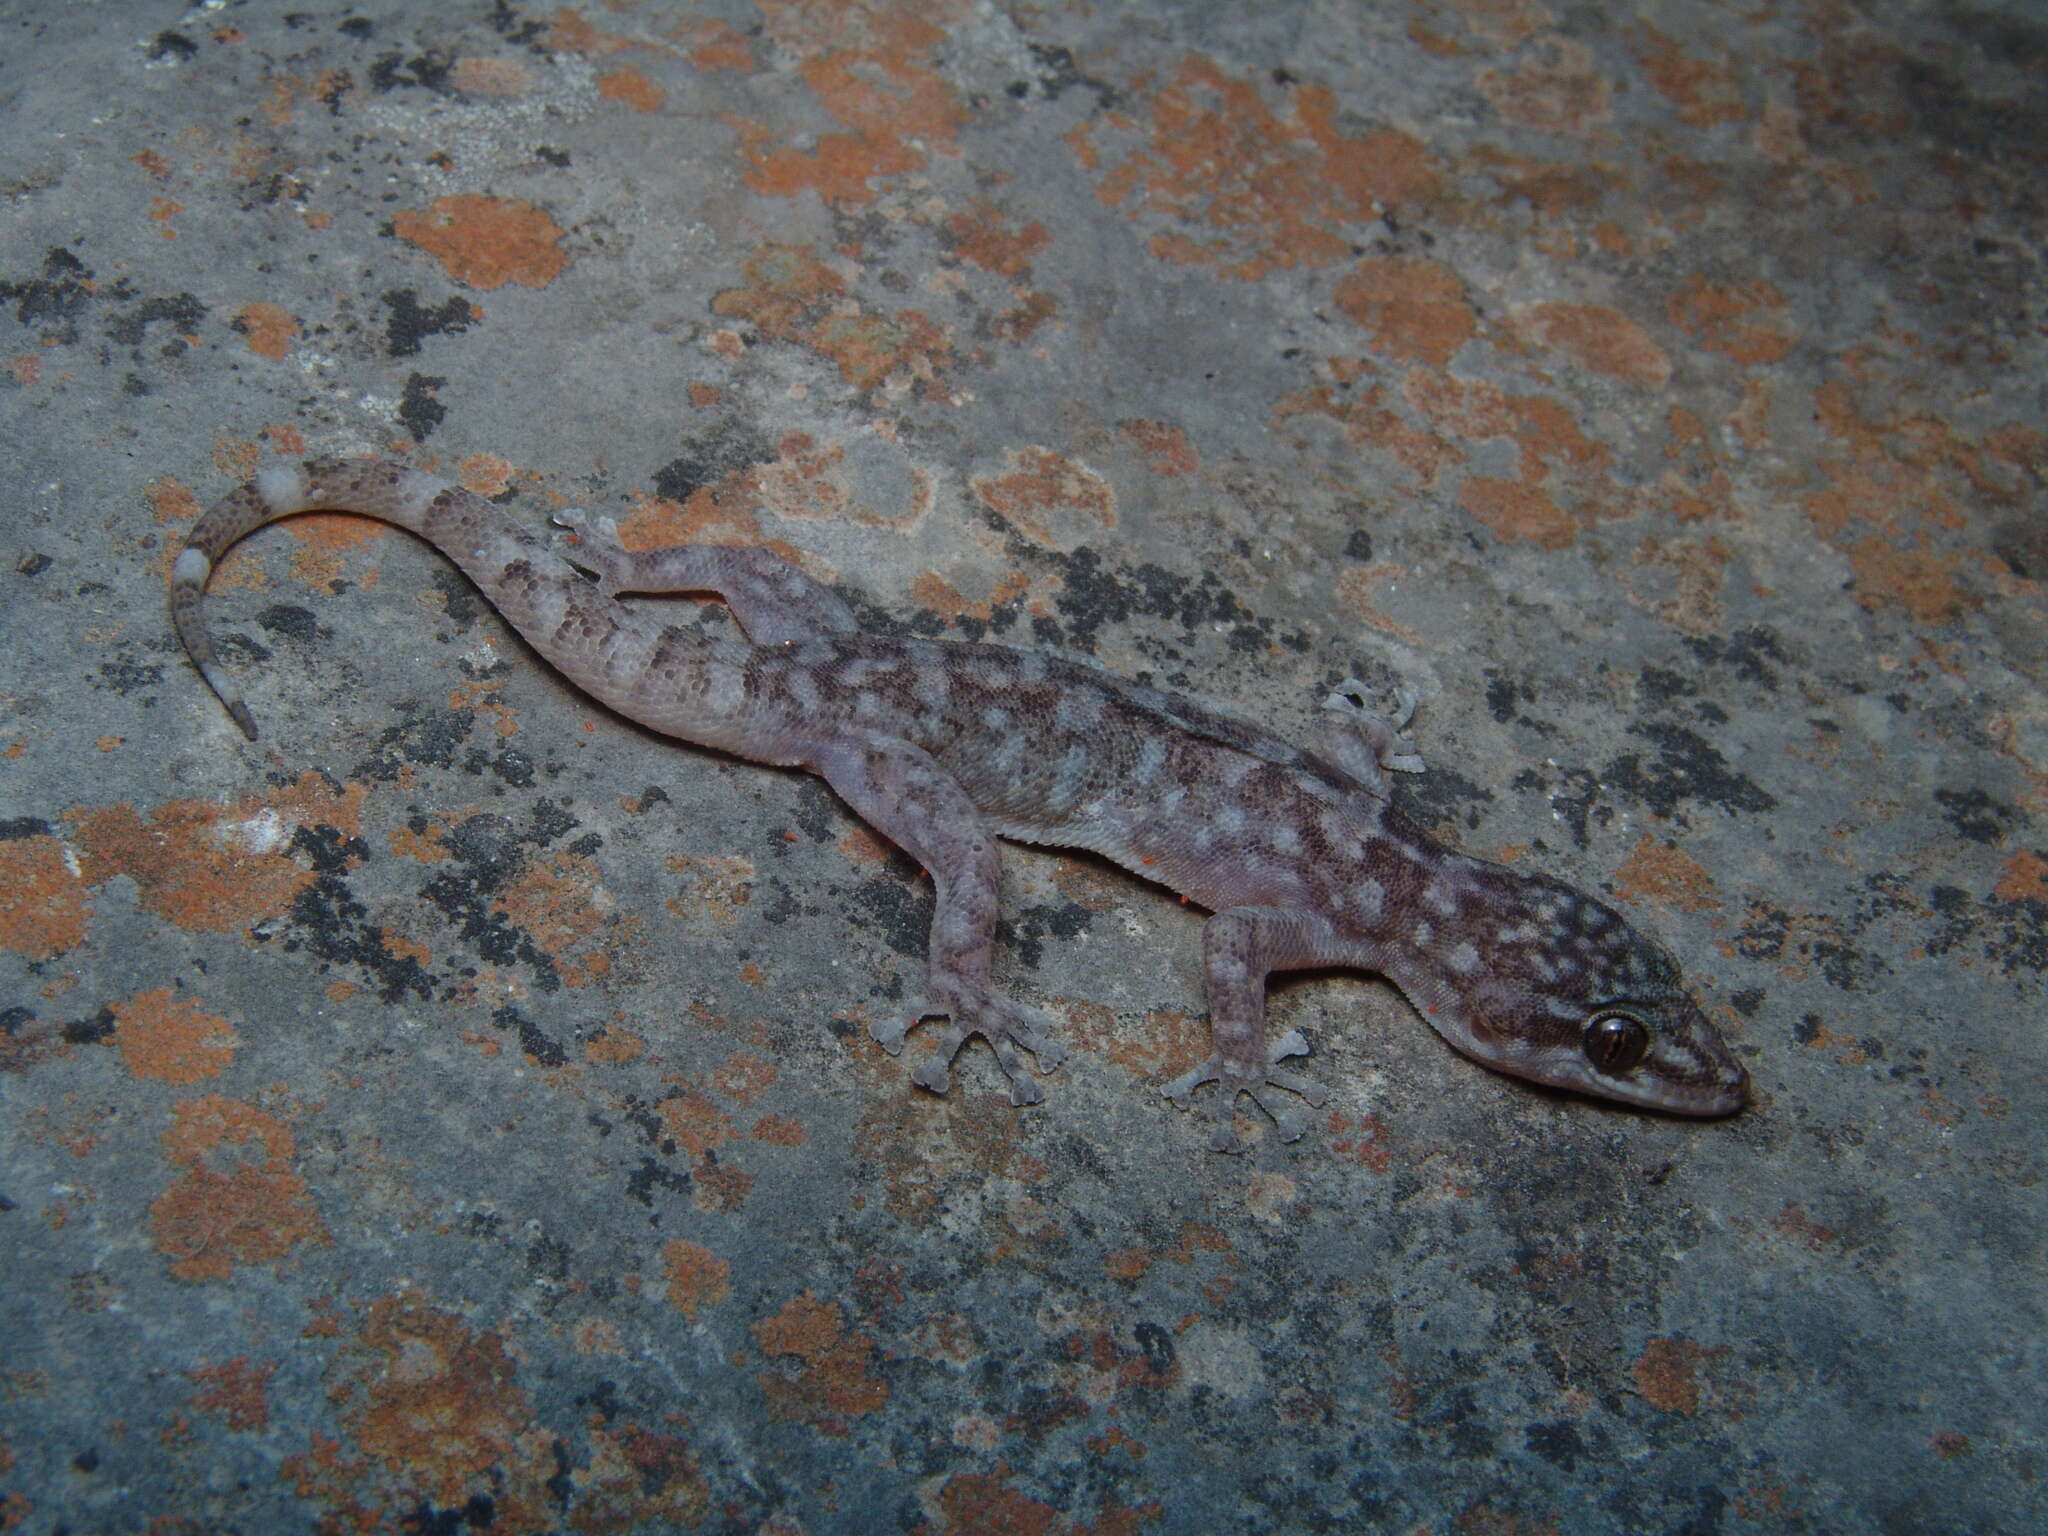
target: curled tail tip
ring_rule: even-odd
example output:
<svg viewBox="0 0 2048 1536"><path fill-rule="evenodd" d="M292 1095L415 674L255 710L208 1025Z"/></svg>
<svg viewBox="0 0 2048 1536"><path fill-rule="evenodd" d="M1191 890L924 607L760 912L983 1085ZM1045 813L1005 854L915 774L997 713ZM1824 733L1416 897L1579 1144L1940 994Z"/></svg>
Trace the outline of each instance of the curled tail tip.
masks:
<svg viewBox="0 0 2048 1536"><path fill-rule="evenodd" d="M255 741L258 737L258 731L252 716L244 703L237 698L224 701L231 717L249 741Z"/></svg>

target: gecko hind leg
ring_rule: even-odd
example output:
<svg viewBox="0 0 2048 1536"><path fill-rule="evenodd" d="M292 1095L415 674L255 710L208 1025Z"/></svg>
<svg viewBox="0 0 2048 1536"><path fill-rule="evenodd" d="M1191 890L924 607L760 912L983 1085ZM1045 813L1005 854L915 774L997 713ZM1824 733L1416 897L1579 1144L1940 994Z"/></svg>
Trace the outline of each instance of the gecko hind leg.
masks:
<svg viewBox="0 0 2048 1536"><path fill-rule="evenodd" d="M942 1016L949 1022L937 1035L937 1049L913 1070L914 1084L943 1095L950 1085L949 1066L971 1036L987 1039L1009 1084L1011 1104L1021 1107L1043 1101L1044 1094L1026 1067L1022 1053L1029 1053L1042 1073L1054 1070L1066 1057L1047 1016L996 992L990 978L1000 879L1000 856L996 837L958 783L923 750L910 743L877 735L844 739L820 748L813 766L860 817L916 858L931 875L937 895L928 949L928 991L899 1015L870 1025L870 1035L891 1055L901 1052L908 1032L925 1019Z"/></svg>
<svg viewBox="0 0 2048 1536"><path fill-rule="evenodd" d="M1427 767L1414 744L1400 735L1412 719L1420 697L1405 686L1395 689L1393 717L1382 716L1367 705L1367 686L1355 677L1345 679L1324 700L1320 726L1322 743L1338 764L1380 798L1388 796L1387 772L1424 772Z"/></svg>

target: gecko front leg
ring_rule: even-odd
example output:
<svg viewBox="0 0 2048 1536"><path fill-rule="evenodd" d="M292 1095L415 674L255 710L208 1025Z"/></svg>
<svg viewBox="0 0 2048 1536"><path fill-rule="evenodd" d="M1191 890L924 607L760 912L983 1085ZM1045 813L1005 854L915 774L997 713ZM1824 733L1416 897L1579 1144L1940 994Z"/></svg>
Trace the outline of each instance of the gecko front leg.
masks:
<svg viewBox="0 0 2048 1536"><path fill-rule="evenodd" d="M551 546L563 559L594 576L603 595L713 593L725 600L750 641L762 646L859 629L854 614L841 597L769 550L750 546L688 545L629 552L620 544L615 520L572 507L555 514L553 521L563 530Z"/></svg>
<svg viewBox="0 0 2048 1536"><path fill-rule="evenodd" d="M1274 907L1240 906L1216 913L1205 926L1205 969L1214 1054L1202 1065L1161 1088L1162 1093L1183 1110L1188 1109L1194 1089L1211 1081L1219 1084L1210 1143L1212 1150L1231 1152L1243 1150L1231 1121L1237 1095L1245 1092L1272 1119L1283 1141L1299 1139L1305 1126L1272 1092L1275 1088L1298 1094L1315 1108L1326 1102L1327 1088L1277 1065L1284 1058L1307 1053L1308 1045L1299 1032L1290 1031L1269 1046L1266 1041L1265 994L1267 976L1273 971L1352 962L1354 945L1340 937L1329 923L1306 912Z"/></svg>
<svg viewBox="0 0 2048 1536"><path fill-rule="evenodd" d="M1390 719L1367 707L1365 685L1356 678L1348 678L1324 699L1320 730L1323 747L1338 764L1381 799L1389 798L1388 771L1423 772L1426 766L1413 744L1400 735L1414 715L1419 698L1410 688L1397 688L1394 699L1395 715Z"/></svg>
<svg viewBox="0 0 2048 1536"><path fill-rule="evenodd" d="M959 785L929 754L909 743L880 736L832 742L817 752L812 765L863 820L890 838L924 866L935 882L936 902L928 949L928 994L905 1011L909 1017L871 1024L870 1035L892 1055L900 1053L908 1030L927 1017L942 1015L949 1020L936 1052L917 1067L912 1081L936 1094L948 1091L950 1064L970 1035L987 1038L1009 1082L1012 1105L1038 1104L1045 1096L1025 1068L1017 1048L1030 1052L1042 1072L1057 1068L1066 1051L1051 1035L1046 1017L993 991L990 973L999 894L1000 857L996 836Z"/></svg>

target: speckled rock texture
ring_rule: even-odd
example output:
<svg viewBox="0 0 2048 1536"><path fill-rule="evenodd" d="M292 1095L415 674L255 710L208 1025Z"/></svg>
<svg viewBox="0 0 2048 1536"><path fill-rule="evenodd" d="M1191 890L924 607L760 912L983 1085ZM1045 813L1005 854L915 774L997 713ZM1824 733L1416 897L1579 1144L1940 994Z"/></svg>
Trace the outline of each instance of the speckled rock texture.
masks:
<svg viewBox="0 0 2048 1536"><path fill-rule="evenodd" d="M944 0L88 6L0 2L0 467L0 1528L29 1532L1536 1533L2027 1532L2044 1510L2043 971L2048 965L2048 430L2044 430L2048 22L2032 4L990 3ZM930 885L811 779L673 746L606 714L550 675L431 548L361 518L295 518L238 548L214 581L215 631L266 733L246 744L174 647L163 598L170 556L200 507L269 461L307 453L375 454L454 477L537 526L567 504L616 515L629 541L769 544L839 588L872 626L1064 649L1304 737L1339 679L1422 694L1405 808L1459 846L1598 891L1671 947L1754 1076L1754 1106L1731 1122L1689 1123L1533 1090L1457 1057L1376 977L1289 978L1271 1004L1334 1092L1304 1141L1219 1157L1156 1090L1204 1054L1199 914L1095 859L1011 850L998 974L1074 1047L1039 1109L1013 1110L981 1045L935 1099L866 1034L919 986Z"/></svg>

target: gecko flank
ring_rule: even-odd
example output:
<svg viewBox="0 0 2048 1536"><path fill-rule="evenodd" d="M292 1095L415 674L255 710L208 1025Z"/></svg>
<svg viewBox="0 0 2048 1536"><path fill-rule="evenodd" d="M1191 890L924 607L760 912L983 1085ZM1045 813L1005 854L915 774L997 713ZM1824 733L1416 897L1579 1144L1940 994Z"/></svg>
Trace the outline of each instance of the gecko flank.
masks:
<svg viewBox="0 0 2048 1536"><path fill-rule="evenodd" d="M1214 1055L1162 1090L1184 1109L1198 1086L1215 1081L1213 1146L1233 1149L1232 1107L1245 1092L1293 1139L1301 1126L1276 1089L1322 1104L1327 1090L1280 1065L1308 1049L1298 1032L1266 1038L1265 982L1272 971L1342 965L1384 974L1454 1047L1492 1068L1552 1086L1691 1116L1729 1115L1746 1102L1747 1074L1684 989L1675 962L1603 903L1555 881L1458 854L1435 843L1389 803L1384 769L1421 765L1399 751L1398 726L1365 712L1343 687L1326 702L1320 751L1305 750L1244 721L1059 656L998 646L860 634L844 601L765 549L691 546L628 554L602 520L547 542L477 496L420 472L372 461L319 460L271 467L215 505L192 531L171 576L172 619L189 654L242 730L254 738L254 721L218 661L202 613L205 584L228 547L269 520L317 508L365 513L418 533L461 567L542 658L620 714L681 740L820 774L862 819L924 864L937 888L925 996L871 1033L893 1055L921 1019L945 1018L937 1049L912 1074L919 1086L944 1093L951 1060L974 1034L990 1043L1018 1106L1043 1098L1019 1051L1048 1072L1065 1056L1045 1016L996 992L990 979L999 883L999 838L1092 850L1209 908L1204 950ZM712 593L727 602L746 639L710 637L661 623L616 600L620 593Z"/></svg>

